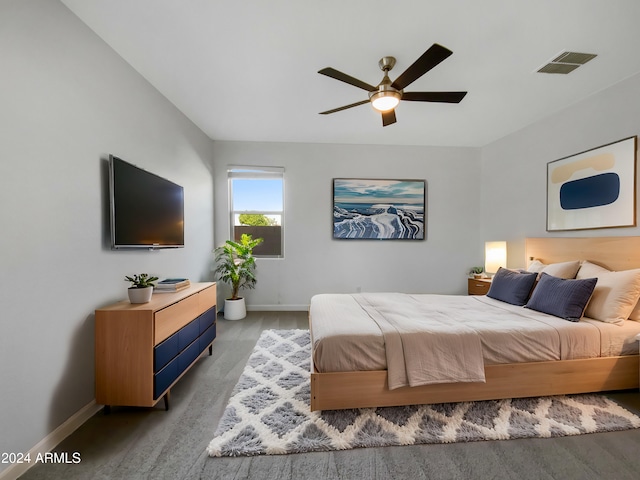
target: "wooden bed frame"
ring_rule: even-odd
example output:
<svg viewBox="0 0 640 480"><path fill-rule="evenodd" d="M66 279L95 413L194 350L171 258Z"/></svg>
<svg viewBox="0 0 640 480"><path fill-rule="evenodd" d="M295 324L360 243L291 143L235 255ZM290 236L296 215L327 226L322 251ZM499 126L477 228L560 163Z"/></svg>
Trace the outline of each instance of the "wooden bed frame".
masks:
<svg viewBox="0 0 640 480"><path fill-rule="evenodd" d="M392 390L387 389L387 370L318 373L311 361L311 411L453 402L581 393L630 389L639 387L639 359L637 355L572 360L493 365L485 366L486 383L462 383L429 385L417 387L404 387ZM526 259L536 258L546 264L579 259L588 260L613 270L640 268L640 237L592 237L588 238L526 238Z"/></svg>

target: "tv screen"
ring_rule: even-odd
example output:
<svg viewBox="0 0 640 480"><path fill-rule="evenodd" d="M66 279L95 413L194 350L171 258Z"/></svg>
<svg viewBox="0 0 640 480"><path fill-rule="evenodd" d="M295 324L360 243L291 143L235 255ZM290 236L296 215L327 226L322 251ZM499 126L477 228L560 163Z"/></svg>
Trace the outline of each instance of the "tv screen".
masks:
<svg viewBox="0 0 640 480"><path fill-rule="evenodd" d="M172 182L133 165L115 156L110 156L110 207L112 248L176 248L184 246L184 193L182 187Z"/></svg>

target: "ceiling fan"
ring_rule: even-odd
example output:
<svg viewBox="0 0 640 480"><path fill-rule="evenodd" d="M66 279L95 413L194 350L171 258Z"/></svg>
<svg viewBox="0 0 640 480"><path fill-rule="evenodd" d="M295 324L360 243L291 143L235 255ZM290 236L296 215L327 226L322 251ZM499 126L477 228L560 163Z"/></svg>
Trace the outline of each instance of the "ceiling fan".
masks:
<svg viewBox="0 0 640 480"><path fill-rule="evenodd" d="M383 126L388 126L396 122L395 108L401 100L423 102L459 103L468 92L403 92L405 88L451 55L452 51L438 44L434 44L424 53L392 83L387 73L395 66L396 60L393 56L383 57L379 62L379 67L385 73L382 80L376 87L332 68L328 67L317 72L321 74L349 84L367 91L369 99L322 112L320 114L326 115L369 103L382 114Z"/></svg>

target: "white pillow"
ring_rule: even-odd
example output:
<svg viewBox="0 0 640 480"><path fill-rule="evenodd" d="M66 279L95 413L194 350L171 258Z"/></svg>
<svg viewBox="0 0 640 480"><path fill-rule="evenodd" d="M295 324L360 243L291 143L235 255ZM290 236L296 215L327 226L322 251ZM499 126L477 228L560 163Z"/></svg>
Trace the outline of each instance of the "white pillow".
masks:
<svg viewBox="0 0 640 480"><path fill-rule="evenodd" d="M612 271L608 269L598 265L585 260L581 264L579 269L577 273L577 278L592 278L602 274L611 273Z"/></svg>
<svg viewBox="0 0 640 480"><path fill-rule="evenodd" d="M543 272L556 277L566 279L574 279L580 267L580 262L579 260L549 264L545 264L536 258L528 265L527 271L538 273L538 279L541 273Z"/></svg>
<svg viewBox="0 0 640 480"><path fill-rule="evenodd" d="M640 299L640 269L620 271L611 271L585 260L581 266L576 278L581 279L594 277L598 279L591 299L585 311L585 316L601 321L620 325L629 317Z"/></svg>
<svg viewBox="0 0 640 480"><path fill-rule="evenodd" d="M541 272L541 270L547 265L538 260L539 259L535 259L530 262L528 266L527 271L537 273Z"/></svg>
<svg viewBox="0 0 640 480"><path fill-rule="evenodd" d="M584 262L584 264L578 272L578 276L585 275L585 278L591 276L596 277L600 274L605 273L609 273L610 271L604 268L589 262ZM628 317L628 320L640 321L640 299L635 305L631 313Z"/></svg>

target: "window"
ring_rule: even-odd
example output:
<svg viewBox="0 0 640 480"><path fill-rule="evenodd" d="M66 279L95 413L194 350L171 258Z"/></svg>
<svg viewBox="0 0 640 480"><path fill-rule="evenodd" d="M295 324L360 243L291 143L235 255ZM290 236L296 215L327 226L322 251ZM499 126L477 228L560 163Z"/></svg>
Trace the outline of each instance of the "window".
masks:
<svg viewBox="0 0 640 480"><path fill-rule="evenodd" d="M228 170L231 238L238 241L243 233L251 234L253 238L264 238L263 242L254 249L254 254L259 257L274 257L279 258L284 256L283 245L284 201L284 169L280 167L233 167Z"/></svg>

